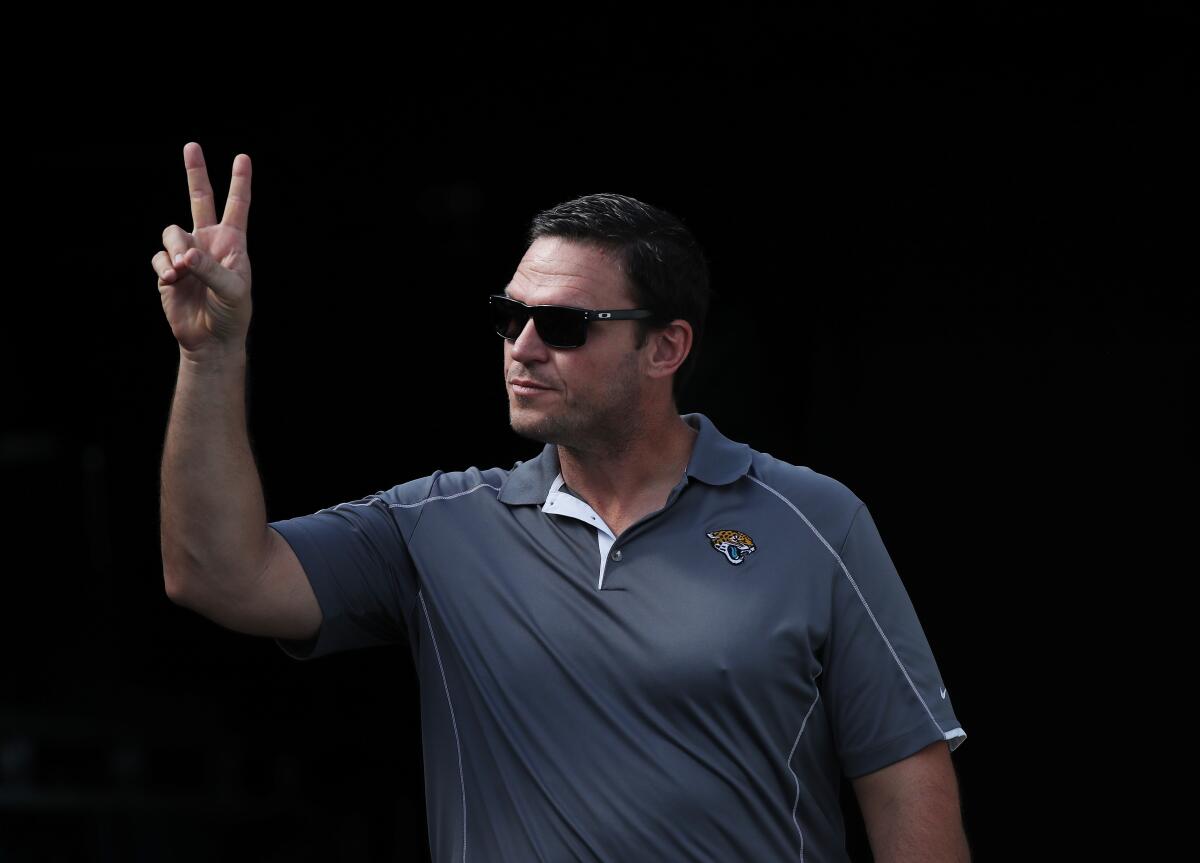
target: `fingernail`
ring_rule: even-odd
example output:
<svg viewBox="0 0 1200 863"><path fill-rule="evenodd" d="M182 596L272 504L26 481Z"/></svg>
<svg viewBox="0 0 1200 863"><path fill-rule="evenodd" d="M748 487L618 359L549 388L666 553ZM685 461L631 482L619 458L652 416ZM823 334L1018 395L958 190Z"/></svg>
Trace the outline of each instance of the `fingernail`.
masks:
<svg viewBox="0 0 1200 863"><path fill-rule="evenodd" d="M176 254L173 261L177 264L181 263L183 260L183 255L182 253Z"/></svg>

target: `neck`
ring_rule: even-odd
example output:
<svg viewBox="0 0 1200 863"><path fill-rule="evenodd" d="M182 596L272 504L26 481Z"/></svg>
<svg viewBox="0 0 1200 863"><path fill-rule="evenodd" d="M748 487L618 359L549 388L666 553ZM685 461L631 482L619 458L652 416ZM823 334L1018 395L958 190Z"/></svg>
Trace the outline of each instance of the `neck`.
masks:
<svg viewBox="0 0 1200 863"><path fill-rule="evenodd" d="M565 484L595 508L619 506L645 496L659 497L664 487L669 490L678 483L690 460L698 433L672 409L668 413L624 426L614 438L602 441L587 450L558 444L559 465Z"/></svg>

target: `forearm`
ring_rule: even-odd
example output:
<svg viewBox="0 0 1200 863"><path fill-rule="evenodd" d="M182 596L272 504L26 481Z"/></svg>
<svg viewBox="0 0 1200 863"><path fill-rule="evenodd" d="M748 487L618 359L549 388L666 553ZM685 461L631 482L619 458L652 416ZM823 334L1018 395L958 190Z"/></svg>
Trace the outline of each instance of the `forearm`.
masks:
<svg viewBox="0 0 1200 863"><path fill-rule="evenodd" d="M162 553L165 588L173 600L195 606L237 594L239 586L255 576L266 549L267 532L265 506L261 482L250 447L246 418L245 395L246 354L243 349L206 362L197 362L181 353L178 377L167 430L162 463L160 508Z"/></svg>

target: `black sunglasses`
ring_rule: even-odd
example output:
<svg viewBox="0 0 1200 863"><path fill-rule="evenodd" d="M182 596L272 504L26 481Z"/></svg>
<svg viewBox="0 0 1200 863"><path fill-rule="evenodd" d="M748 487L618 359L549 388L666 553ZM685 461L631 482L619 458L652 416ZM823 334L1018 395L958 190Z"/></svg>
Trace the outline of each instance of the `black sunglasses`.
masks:
<svg viewBox="0 0 1200 863"><path fill-rule="evenodd" d="M558 305L527 305L502 295L490 295L488 299L494 326L497 333L507 340L514 341L523 331L528 320L532 317L539 337L548 346L563 349L581 347L586 341L588 323L594 321L637 319L653 316L653 311L644 309L594 310Z"/></svg>

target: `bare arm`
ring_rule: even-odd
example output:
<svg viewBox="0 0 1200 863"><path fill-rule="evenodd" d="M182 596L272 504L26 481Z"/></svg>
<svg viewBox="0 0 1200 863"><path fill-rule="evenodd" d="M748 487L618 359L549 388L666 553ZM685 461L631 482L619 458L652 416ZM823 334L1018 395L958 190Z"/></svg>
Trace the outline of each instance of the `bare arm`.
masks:
<svg viewBox="0 0 1200 863"><path fill-rule="evenodd" d="M245 415L245 354L240 352L217 362L197 363L181 355L178 379L164 449L161 477L161 535L165 589L170 598L231 629L258 635L303 639L317 632L322 616L301 565L285 540L267 527L263 490L249 444Z"/></svg>
<svg viewBox="0 0 1200 863"><path fill-rule="evenodd" d="M881 863L970 863L970 854L961 816L958 788L948 746L944 741L938 741L909 757L879 770L851 780L862 812L874 859Z"/></svg>
<svg viewBox="0 0 1200 863"><path fill-rule="evenodd" d="M250 164L246 155L236 158L224 218L217 224L207 173L199 145L189 143L184 150L195 226L191 234L172 224L163 233L164 250L153 257L163 308L181 349L178 377L163 453L160 506L164 584L168 597L232 629L253 634L300 639L314 635L322 621L320 609L302 566L285 540L267 526L263 490L249 444L245 410L246 338L250 317L250 271L245 239L250 190Z"/></svg>

